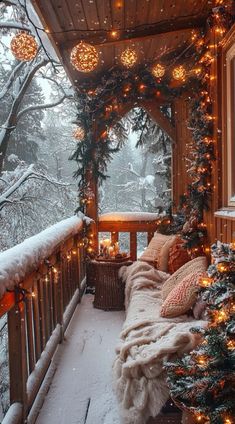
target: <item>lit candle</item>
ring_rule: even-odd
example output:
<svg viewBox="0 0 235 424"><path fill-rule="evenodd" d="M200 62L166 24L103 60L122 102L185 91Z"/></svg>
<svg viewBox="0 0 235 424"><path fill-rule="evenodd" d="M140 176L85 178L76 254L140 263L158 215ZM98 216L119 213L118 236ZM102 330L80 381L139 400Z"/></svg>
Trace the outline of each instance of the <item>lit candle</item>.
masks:
<svg viewBox="0 0 235 424"><path fill-rule="evenodd" d="M110 247L111 243L111 240L109 239L104 239L103 241L102 239L103 246L106 247Z"/></svg>

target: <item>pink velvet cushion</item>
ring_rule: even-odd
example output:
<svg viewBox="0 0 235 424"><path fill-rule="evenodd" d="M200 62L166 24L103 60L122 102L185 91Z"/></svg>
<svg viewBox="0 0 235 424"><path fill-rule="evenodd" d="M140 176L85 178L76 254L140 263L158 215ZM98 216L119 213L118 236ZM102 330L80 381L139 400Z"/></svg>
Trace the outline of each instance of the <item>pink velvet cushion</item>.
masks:
<svg viewBox="0 0 235 424"><path fill-rule="evenodd" d="M202 271L196 271L191 273L184 277L182 281L174 288L171 291L164 302L161 309L161 317L176 317L185 313L194 305L197 299L197 293L199 289L199 279L206 274Z"/></svg>

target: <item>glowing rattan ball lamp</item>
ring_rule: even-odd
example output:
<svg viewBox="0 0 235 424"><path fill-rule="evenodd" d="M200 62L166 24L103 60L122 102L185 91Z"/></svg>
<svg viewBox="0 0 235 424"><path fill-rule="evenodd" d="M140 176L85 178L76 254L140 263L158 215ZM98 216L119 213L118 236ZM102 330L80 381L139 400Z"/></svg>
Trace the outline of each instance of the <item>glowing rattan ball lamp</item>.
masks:
<svg viewBox="0 0 235 424"><path fill-rule="evenodd" d="M77 141L81 141L83 140L85 136L85 132L83 128L82 127L78 127L74 130L73 135L73 136Z"/></svg>
<svg viewBox="0 0 235 424"><path fill-rule="evenodd" d="M99 56L97 51L95 47L89 44L82 41L72 49L71 53L70 60L75 69L81 72L87 73L91 72L96 69L97 66L99 61Z"/></svg>
<svg viewBox="0 0 235 424"><path fill-rule="evenodd" d="M132 68L136 63L138 58L136 51L132 49L128 48L126 48L122 53L120 57L121 62L124 66L128 68Z"/></svg>
<svg viewBox="0 0 235 424"><path fill-rule="evenodd" d="M152 69L152 73L154 77L158 78L162 78L165 74L166 69L165 68L164 66L158 63L154 65L153 65Z"/></svg>
<svg viewBox="0 0 235 424"><path fill-rule="evenodd" d="M15 58L21 61L30 61L35 58L37 54L38 48L37 42L33 36L25 32L20 32L13 37L11 41L10 46L11 51Z"/></svg>
<svg viewBox="0 0 235 424"><path fill-rule="evenodd" d="M183 65L182 65L175 67L173 70L172 74L174 79L178 81L184 81L186 77L186 71Z"/></svg>

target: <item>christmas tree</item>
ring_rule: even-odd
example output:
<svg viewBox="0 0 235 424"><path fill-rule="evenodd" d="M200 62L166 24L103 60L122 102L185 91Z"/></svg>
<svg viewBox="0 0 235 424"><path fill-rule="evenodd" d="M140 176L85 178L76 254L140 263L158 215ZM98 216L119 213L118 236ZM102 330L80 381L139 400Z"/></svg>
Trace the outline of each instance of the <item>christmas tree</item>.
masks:
<svg viewBox="0 0 235 424"><path fill-rule="evenodd" d="M235 418L235 242L229 245L218 242L212 248L212 264L208 270L208 276L200 280L202 298L207 304L207 313L208 325L204 328L191 330L201 334L202 340L198 347L188 355L177 361L166 365L171 396L182 409L191 413L195 420L202 423L225 424L235 424Z"/></svg>

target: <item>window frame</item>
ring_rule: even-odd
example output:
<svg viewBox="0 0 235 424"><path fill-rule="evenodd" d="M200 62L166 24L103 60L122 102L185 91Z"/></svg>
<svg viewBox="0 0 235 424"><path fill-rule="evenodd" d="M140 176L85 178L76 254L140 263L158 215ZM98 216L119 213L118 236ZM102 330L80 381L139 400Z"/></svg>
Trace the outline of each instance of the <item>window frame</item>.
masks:
<svg viewBox="0 0 235 424"><path fill-rule="evenodd" d="M222 118L223 122L222 147L223 181L223 207L235 209L235 25L225 39L222 45L222 107L223 111Z"/></svg>

